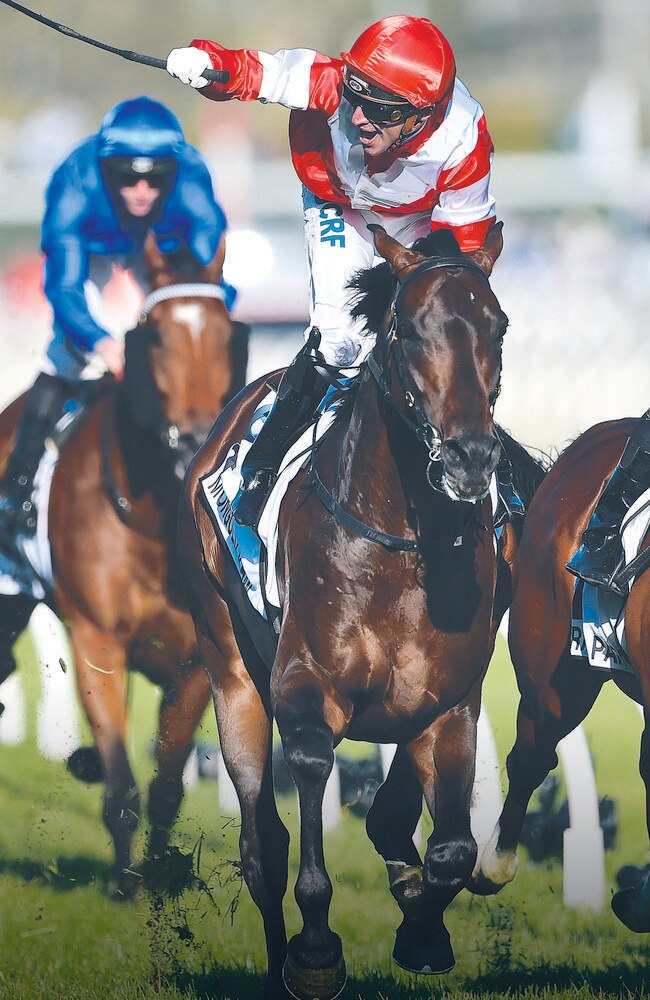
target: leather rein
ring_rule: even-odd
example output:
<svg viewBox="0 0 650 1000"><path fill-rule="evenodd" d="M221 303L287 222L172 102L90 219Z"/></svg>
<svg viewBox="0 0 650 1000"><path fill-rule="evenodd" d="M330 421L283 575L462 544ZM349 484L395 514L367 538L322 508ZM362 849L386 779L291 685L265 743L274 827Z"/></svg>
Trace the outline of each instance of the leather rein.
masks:
<svg viewBox="0 0 650 1000"><path fill-rule="evenodd" d="M441 430L429 422L415 400L415 395L411 388L397 331L397 308L400 296L411 281L422 274L437 269L455 269L462 268L475 270L487 281L487 276L481 267L471 259L452 257L439 257L425 260L413 268L403 281L397 283L390 309L391 321L384 340L383 364L378 363L373 354L368 357L366 364L384 399L428 450L427 481L433 489L448 496L442 484L443 469L441 457L443 438ZM367 525L346 511L336 497L338 481L338 462L337 467L337 482L331 492L323 483L312 459L308 474L308 480L322 504L342 524L356 535L379 544L392 551L418 551L419 541L389 534ZM386 375L386 370L392 355L395 360L396 369L405 409L395 399ZM498 386L491 402L493 407L500 390ZM434 475L433 466L439 466Z"/></svg>

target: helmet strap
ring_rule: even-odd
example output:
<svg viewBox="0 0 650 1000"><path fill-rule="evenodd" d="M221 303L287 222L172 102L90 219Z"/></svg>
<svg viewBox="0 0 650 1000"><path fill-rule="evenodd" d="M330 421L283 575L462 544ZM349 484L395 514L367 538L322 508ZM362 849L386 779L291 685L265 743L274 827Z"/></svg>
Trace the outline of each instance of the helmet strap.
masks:
<svg viewBox="0 0 650 1000"><path fill-rule="evenodd" d="M391 149L397 148L403 145L415 136L424 126L428 116L421 117L419 114L413 114L404 121L401 132L397 140L392 144Z"/></svg>

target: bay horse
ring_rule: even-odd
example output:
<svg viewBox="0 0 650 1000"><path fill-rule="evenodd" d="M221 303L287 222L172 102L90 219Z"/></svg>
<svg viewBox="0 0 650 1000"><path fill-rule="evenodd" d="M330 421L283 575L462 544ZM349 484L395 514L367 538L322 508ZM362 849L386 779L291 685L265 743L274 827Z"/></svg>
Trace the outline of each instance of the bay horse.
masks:
<svg viewBox="0 0 650 1000"><path fill-rule="evenodd" d="M508 791L499 821L474 873L473 890L485 894L496 892L515 877L518 861L516 851L529 800L550 770L557 765L556 744L585 719L604 683L611 677L622 691L643 706L645 723L640 752L640 772L646 788L646 821L650 833L650 734L648 727L650 704L650 572L636 576L625 606L625 633L628 653L634 672L594 670L583 657L571 657L572 604L576 579L565 567L577 548L601 490L613 471L636 421L627 418L598 424L585 431L561 454L536 493L527 514L518 555L518 579L510 613L508 642L520 692L515 743L507 759ZM650 932L650 878L640 886L626 886L612 896L612 909L627 927L638 932ZM650 535L645 537L644 548L650 543Z"/></svg>
<svg viewBox="0 0 650 1000"><path fill-rule="evenodd" d="M54 579L46 600L68 628L75 661L78 691L96 746L75 751L68 765L79 778L104 781L103 820L113 840L118 899L131 896L139 881L131 866L132 839L140 818L140 799L126 746L128 671L138 670L162 689L156 748L156 772L148 793L148 857L162 858L182 797L182 777L196 728L210 700L209 682L198 656L194 628L175 569L176 512L184 470L224 404L245 381L247 328L230 320L220 287L224 249L204 268L187 251L162 255L150 233L144 248L151 283L138 327L126 335L125 378L121 385L108 375L98 399L62 451L52 479L48 519ZM27 624L36 602L30 595L0 597L0 676L3 680L15 666L11 645ZM19 398L0 415L0 462L7 458L22 402Z"/></svg>
<svg viewBox="0 0 650 1000"><path fill-rule="evenodd" d="M271 671L243 624L230 586L228 565L202 500L201 478L223 462L232 445L241 440L257 405L268 391L266 378L259 379L226 408L188 469L179 511L179 554L190 586L199 647L211 681L223 756L242 807L240 846L244 877L263 918L267 949L266 996L330 999L339 993L347 978L340 939L327 924L332 885L324 863L322 802L336 747L343 738L398 745L396 756L366 820L369 837L386 862L391 890L404 914L393 951L396 963L414 972L441 973L454 966L453 950L443 920L444 910L471 877L477 849L469 827L481 685L494 645L496 626L509 598L510 566L497 565L488 488L501 452L492 415L500 381L502 340L508 322L487 280L502 247L501 224L493 227L482 250L463 256L449 231L433 234L417 249L408 249L374 226L375 245L384 262L358 276L355 312L378 339L350 395L348 416L333 427L306 468L293 480L281 507L276 568L281 596L281 625ZM282 906L288 878L288 833L278 815L272 786L271 720L276 719L287 764L298 791L300 811L300 868L294 892L303 920L303 929L287 944ZM423 864L413 842L423 794L435 823Z"/></svg>

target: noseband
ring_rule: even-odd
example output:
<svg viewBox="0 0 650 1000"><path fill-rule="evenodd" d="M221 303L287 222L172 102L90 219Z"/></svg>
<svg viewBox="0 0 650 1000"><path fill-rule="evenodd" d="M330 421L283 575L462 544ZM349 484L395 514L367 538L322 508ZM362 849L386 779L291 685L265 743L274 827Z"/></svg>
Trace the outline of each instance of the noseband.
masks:
<svg viewBox="0 0 650 1000"><path fill-rule="evenodd" d="M415 401L415 394L409 387L411 383L406 369L400 340L397 334L397 308L400 297L411 281L422 274L432 270L465 268L476 271L487 281L487 276L482 268L471 259L452 257L439 257L425 260L413 268L403 281L397 283L394 296L390 307L391 323L384 339L383 364L379 364L372 353L368 359L367 364L385 399L428 450L427 480L434 490L447 494L442 482L443 470L439 467L434 474L433 465L441 465L443 438L441 431L429 421ZM406 411L396 403L386 375L386 369L393 354L397 375ZM492 405L497 401L498 389Z"/></svg>

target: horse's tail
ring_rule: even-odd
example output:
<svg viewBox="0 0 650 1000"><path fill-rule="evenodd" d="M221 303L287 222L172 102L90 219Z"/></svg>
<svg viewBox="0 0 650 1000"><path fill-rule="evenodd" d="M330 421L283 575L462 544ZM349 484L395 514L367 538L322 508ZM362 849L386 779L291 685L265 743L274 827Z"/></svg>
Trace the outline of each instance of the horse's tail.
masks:
<svg viewBox="0 0 650 1000"><path fill-rule="evenodd" d="M513 470L513 482L527 510L535 493L547 474L552 464L552 459L544 453L536 449L538 457L534 456L498 424L497 431Z"/></svg>

